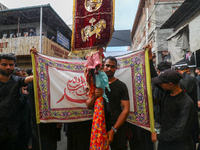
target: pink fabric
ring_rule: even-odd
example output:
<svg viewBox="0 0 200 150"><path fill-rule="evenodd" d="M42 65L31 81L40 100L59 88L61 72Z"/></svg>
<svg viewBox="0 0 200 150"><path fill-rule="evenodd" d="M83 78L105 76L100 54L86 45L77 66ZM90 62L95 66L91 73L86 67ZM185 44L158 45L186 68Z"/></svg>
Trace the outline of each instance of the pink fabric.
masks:
<svg viewBox="0 0 200 150"><path fill-rule="evenodd" d="M99 50L90 56L86 57L87 58L87 62L85 63L85 67L89 69L95 69L95 67L99 65L102 66L102 60L101 60L104 50L102 47L100 47L96 50Z"/></svg>

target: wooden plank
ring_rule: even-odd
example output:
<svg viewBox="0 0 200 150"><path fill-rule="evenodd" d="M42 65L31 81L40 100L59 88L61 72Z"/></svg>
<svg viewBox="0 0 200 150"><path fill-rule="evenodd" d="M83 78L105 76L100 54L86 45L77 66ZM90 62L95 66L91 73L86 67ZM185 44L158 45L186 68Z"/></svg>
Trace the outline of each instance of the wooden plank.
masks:
<svg viewBox="0 0 200 150"><path fill-rule="evenodd" d="M33 45L39 52L39 48L40 40L39 42L40 37L38 36L33 36L31 37L24 37L14 38L0 39L0 53L13 53L16 55L30 55L30 53L29 51ZM60 58L69 58L67 54L69 54L69 50L58 44L43 36L42 39L42 54Z"/></svg>

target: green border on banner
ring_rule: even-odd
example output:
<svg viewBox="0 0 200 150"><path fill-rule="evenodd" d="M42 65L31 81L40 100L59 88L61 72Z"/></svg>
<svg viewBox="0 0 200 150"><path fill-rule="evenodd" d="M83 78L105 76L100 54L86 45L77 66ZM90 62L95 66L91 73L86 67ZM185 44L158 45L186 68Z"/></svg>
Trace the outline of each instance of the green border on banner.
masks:
<svg viewBox="0 0 200 150"><path fill-rule="evenodd" d="M39 108L38 95L37 86L36 71L35 58L33 53L31 52L32 63L33 73L33 82L34 90L35 104L36 117L36 121L38 125L40 122Z"/></svg>
<svg viewBox="0 0 200 150"><path fill-rule="evenodd" d="M150 67L149 60L148 49L146 49L145 52L145 60L146 76L147 91L148 99L149 109L150 125L150 130L151 132L155 132L154 125L154 120L153 105L152 93L151 82L151 76Z"/></svg>

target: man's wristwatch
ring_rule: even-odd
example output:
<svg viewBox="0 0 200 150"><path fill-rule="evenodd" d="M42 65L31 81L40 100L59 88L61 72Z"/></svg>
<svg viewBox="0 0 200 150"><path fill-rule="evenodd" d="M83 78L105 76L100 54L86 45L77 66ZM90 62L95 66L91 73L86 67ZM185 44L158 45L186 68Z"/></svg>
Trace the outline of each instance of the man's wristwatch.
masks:
<svg viewBox="0 0 200 150"><path fill-rule="evenodd" d="M115 134L117 132L117 128L116 130L112 125L111 130L112 128Z"/></svg>

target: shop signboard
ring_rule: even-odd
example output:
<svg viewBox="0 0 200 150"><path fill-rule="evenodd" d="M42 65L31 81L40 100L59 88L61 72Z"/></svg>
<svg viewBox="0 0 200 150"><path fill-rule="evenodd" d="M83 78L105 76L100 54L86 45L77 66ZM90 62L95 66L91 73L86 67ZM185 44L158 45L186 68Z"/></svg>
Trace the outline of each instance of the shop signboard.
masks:
<svg viewBox="0 0 200 150"><path fill-rule="evenodd" d="M57 42L69 50L69 39L67 38L62 34L58 31L57 32Z"/></svg>

